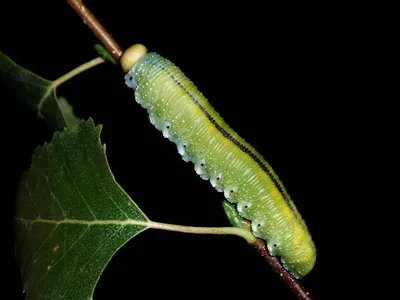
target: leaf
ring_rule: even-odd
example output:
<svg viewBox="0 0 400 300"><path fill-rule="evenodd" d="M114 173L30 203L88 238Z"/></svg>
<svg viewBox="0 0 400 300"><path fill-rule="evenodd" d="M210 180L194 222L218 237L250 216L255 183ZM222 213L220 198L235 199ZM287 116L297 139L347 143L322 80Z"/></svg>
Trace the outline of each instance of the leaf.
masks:
<svg viewBox="0 0 400 300"><path fill-rule="evenodd" d="M146 229L147 218L144 214L116 182L107 162L104 145L101 145L100 138L101 126L95 127L92 119L88 121L81 121L76 131L70 132L66 130L55 133L51 142L37 149L33 155L31 167L24 175L18 190L15 224L16 235L16 253L21 272L27 299L90 299L100 275L115 252L130 239Z"/></svg>
<svg viewBox="0 0 400 300"><path fill-rule="evenodd" d="M16 96L22 100L27 102L37 113L38 117L43 118L53 130L63 130L64 126L70 129L76 128L79 121L70 111L64 109L65 106L60 105L56 95L56 88L60 83L57 81L49 81L22 67L16 63L7 56L0 51L0 78L8 83L8 87L15 91Z"/></svg>
<svg viewBox="0 0 400 300"><path fill-rule="evenodd" d="M94 48L102 58L114 64L115 65L117 65L117 62L107 50L100 44L95 44Z"/></svg>

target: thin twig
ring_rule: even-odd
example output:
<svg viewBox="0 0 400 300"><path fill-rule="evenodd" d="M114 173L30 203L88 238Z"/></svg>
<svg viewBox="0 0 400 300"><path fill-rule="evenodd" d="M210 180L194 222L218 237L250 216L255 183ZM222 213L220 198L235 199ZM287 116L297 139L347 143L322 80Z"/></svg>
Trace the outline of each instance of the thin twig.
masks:
<svg viewBox="0 0 400 300"><path fill-rule="evenodd" d="M252 245L258 251L260 255L264 257L268 263L276 273L280 276L282 280L290 289L293 293L297 295L299 299L304 300L311 300L313 299L310 294L300 283L300 282L293 278L288 271L285 270L277 257L271 256L266 246L264 241L257 239Z"/></svg>
<svg viewBox="0 0 400 300"><path fill-rule="evenodd" d="M114 58L115 58L118 62L122 54L122 50L120 47L112 37L85 5L83 4L81 0L67 0L67 1L84 22L92 31Z"/></svg>
<svg viewBox="0 0 400 300"><path fill-rule="evenodd" d="M74 9L82 19L99 39L117 61L122 56L122 51L118 44L115 42L111 36L82 2L81 0L66 0ZM279 274L284 283L288 286L293 293L297 295L300 300L312 300L312 298L307 290L283 268L278 258L270 255L266 247L265 242L259 239L258 239L251 245L257 250L261 256L263 256L275 272Z"/></svg>

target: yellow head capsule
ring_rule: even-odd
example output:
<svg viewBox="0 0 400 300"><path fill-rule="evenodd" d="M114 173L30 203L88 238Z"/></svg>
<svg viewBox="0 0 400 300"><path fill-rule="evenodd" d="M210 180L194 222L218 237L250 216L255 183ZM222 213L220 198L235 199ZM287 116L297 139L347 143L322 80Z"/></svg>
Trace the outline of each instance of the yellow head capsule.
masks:
<svg viewBox="0 0 400 300"><path fill-rule="evenodd" d="M122 55L120 61L120 63L124 71L124 72L128 72L133 66L136 62L140 60L147 52L147 50L145 46L141 44L135 44L127 49Z"/></svg>

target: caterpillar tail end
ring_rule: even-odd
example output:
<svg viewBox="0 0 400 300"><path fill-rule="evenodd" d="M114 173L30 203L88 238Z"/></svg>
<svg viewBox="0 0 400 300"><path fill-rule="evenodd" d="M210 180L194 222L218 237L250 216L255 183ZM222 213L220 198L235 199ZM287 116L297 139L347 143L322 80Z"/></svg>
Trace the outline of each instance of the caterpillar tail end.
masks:
<svg viewBox="0 0 400 300"><path fill-rule="evenodd" d="M303 278L306 275L312 270L315 264L316 258L316 254L315 247L313 243L306 243L307 246L302 248L301 255L299 256L293 253L295 255L286 255L285 257L279 256L283 266L294 278L299 279ZM247 220L241 217L235 207L226 201L224 201L223 206L225 213L228 219L232 226L241 228L247 230L251 232L251 223ZM272 254L274 249L271 246L271 244L267 244L268 250Z"/></svg>
<svg viewBox="0 0 400 300"><path fill-rule="evenodd" d="M309 257L306 259L302 261L291 262L287 262L285 259L281 259L281 261L285 269L289 271L295 279L300 279L307 275L314 267L316 260L316 252L314 251L310 253Z"/></svg>

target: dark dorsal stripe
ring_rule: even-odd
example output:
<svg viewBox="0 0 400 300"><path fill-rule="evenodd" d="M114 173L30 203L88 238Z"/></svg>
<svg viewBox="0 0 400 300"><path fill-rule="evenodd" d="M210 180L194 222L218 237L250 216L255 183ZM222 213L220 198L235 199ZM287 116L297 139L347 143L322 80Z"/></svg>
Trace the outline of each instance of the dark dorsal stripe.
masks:
<svg viewBox="0 0 400 300"><path fill-rule="evenodd" d="M237 140L220 125L214 119L210 114L201 104L183 85L177 78L166 69L162 63L158 62L157 66L167 73L170 78L185 91L185 92L190 98L202 111L210 122L214 125L216 129L222 133L224 137L228 139L236 145L241 150L252 158L268 176L278 190L290 209L294 214L297 219L297 216L294 209L292 204L289 199L288 195L285 193L283 188L277 179L268 167L248 148Z"/></svg>

